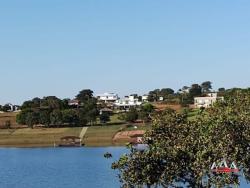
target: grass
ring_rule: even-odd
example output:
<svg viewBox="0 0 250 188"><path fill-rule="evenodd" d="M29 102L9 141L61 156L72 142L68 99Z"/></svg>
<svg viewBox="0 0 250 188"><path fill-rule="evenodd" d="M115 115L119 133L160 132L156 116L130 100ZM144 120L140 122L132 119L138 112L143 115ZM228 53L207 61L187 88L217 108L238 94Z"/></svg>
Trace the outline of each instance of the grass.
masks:
<svg viewBox="0 0 250 188"><path fill-rule="evenodd" d="M126 128L126 125L124 124L122 125L111 125L99 126L95 126L89 127L85 135L84 142L86 146L106 146L119 145L123 145L126 143L122 143L114 144L112 140L114 136L117 132Z"/></svg>
<svg viewBox="0 0 250 188"><path fill-rule="evenodd" d="M0 147L53 147L54 143L58 144L61 137L66 136L79 136L81 131L81 127L76 127L74 128L36 128L32 129L28 128L16 129L0 129ZM123 121L118 119L118 115L114 113L114 115L110 117L110 122L104 125L93 126L89 127L86 133L83 141L86 146L112 146L117 145L121 146L127 143L124 141L114 143L113 138L117 132L122 130L126 131L130 130L134 130L134 124L128 124ZM16 117L16 113L5 113L0 115L0 126L1 124L5 125L6 120L10 120L12 125L15 123ZM146 130L150 129L150 125L143 126L136 124L138 130Z"/></svg>
<svg viewBox="0 0 250 188"><path fill-rule="evenodd" d="M40 128L32 129L28 128L18 129L1 129L0 132L0 146L9 147L43 147L54 146L54 141L57 145L58 144L61 137L66 136L79 136L81 130L82 129L78 127L76 128Z"/></svg>

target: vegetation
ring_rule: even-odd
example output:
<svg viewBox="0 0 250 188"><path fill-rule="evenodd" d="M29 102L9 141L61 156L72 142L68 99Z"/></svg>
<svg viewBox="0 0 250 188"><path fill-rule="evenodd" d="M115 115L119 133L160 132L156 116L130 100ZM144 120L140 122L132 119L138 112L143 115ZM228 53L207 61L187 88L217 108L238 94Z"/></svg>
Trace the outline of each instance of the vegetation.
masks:
<svg viewBox="0 0 250 188"><path fill-rule="evenodd" d="M20 124L27 124L31 129L35 125L40 124L44 125L48 127L60 127L65 126L69 127L70 126L74 127L78 126L91 125L95 124L98 115L98 111L97 107L96 100L93 96L93 91L88 89L80 91L76 98L79 102L79 105L70 106L67 99L62 100L54 96L44 97L43 99L37 98L32 99L34 100L29 101L25 101L21 107L22 112L17 115L17 122Z"/></svg>
<svg viewBox="0 0 250 188"><path fill-rule="evenodd" d="M30 129L32 128L12 129L1 129L0 132L0 146L9 147L53 147L55 142L55 145L59 143L61 137L68 136L79 136L81 131L81 128L75 127L77 128L38 128Z"/></svg>
<svg viewBox="0 0 250 188"><path fill-rule="evenodd" d="M222 187L232 184L240 185L239 178L242 172L246 179L250 181L250 171L249 167L250 155L250 149L249 145L250 141L250 90L244 90L234 89L226 96L226 100L218 102L213 108L209 109L205 112L201 112L196 118L190 121L187 117L187 113L177 113L172 110L167 110L154 116L152 130L148 131L144 139L144 143L149 147L143 151L136 150L132 146L131 152L121 157L119 161L113 163L112 168L120 171L120 179L124 187L136 187L161 185L163 187L183 187L184 185L188 187ZM222 174L212 173L210 168L214 162L219 162L225 159L230 162L235 162L240 170L240 174Z"/></svg>

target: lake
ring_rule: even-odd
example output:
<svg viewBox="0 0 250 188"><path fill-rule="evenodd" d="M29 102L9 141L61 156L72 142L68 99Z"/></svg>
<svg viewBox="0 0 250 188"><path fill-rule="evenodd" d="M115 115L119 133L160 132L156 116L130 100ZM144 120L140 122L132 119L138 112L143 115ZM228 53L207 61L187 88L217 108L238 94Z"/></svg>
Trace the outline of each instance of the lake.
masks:
<svg viewBox="0 0 250 188"><path fill-rule="evenodd" d="M85 148L50 148L32 149L4 148L0 149L0 188L75 188L79 187L86 188L116 188L121 187L115 171L111 169L111 164L114 160L119 158L124 153L128 151L122 147L111 147L89 148ZM106 159L102 156L107 152L112 153L114 159ZM243 182L241 188L246 188L250 186Z"/></svg>
<svg viewBox="0 0 250 188"><path fill-rule="evenodd" d="M113 160L118 159L120 155L126 152L126 149L121 147L107 147L105 148L52 148L30 149L19 149L15 148L7 149L0 149L0 187L3 188L75 188L79 187L94 188L104 188L121 187L115 171L111 169L111 164ZM103 156L107 151L113 154L114 159L106 159Z"/></svg>

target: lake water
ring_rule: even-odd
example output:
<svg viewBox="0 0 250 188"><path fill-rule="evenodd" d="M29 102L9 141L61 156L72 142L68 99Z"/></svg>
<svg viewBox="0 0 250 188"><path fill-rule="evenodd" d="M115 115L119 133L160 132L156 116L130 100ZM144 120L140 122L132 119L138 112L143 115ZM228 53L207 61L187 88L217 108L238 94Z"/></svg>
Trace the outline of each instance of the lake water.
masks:
<svg viewBox="0 0 250 188"><path fill-rule="evenodd" d="M111 169L111 163L120 157L124 153L128 151L124 148L120 147L106 147L104 148L52 148L30 149L18 149L14 148L8 149L0 148L0 188L79 188L77 187L86 188L116 188L121 187L115 171ZM102 156L107 152L113 153L113 159L106 159ZM246 188L250 186L243 182L241 188Z"/></svg>
<svg viewBox="0 0 250 188"><path fill-rule="evenodd" d="M75 188L79 187L84 188L107 188L120 187L119 181L114 170L111 169L111 164L113 160L118 159L120 155L126 152L126 148L114 147L106 148L52 148L30 149L0 149L0 188ZM103 156L107 151L113 154L114 159L106 159Z"/></svg>

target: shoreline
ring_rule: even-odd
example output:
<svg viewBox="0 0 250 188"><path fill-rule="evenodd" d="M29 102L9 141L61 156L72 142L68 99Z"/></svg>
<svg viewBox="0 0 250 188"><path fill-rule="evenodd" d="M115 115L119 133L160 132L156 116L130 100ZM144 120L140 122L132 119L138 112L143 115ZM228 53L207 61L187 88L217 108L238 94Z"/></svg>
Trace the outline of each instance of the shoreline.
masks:
<svg viewBox="0 0 250 188"><path fill-rule="evenodd" d="M103 144L105 145L88 145L77 147L62 147L50 145L42 144L29 144L25 145L19 144L10 144L12 145L6 144L2 144L1 146L0 144L0 149L5 148L101 148L101 147L103 148L108 147L106 148L111 147L126 147L126 144L121 144L107 145Z"/></svg>

